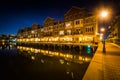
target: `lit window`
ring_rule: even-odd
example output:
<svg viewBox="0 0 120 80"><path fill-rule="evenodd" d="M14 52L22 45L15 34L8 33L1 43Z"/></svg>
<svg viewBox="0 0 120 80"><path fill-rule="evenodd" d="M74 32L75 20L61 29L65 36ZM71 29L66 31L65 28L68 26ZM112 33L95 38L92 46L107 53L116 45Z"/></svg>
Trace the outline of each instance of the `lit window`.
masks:
<svg viewBox="0 0 120 80"><path fill-rule="evenodd" d="M45 30L43 29L41 29L41 32Z"/></svg>
<svg viewBox="0 0 120 80"><path fill-rule="evenodd" d="M31 31L31 33L34 33L34 31Z"/></svg>
<svg viewBox="0 0 120 80"><path fill-rule="evenodd" d="M79 35L81 32L81 30L79 28L78 31Z"/></svg>
<svg viewBox="0 0 120 80"><path fill-rule="evenodd" d="M64 31L63 30L59 32L60 35L64 35Z"/></svg>
<svg viewBox="0 0 120 80"><path fill-rule="evenodd" d="M66 23L66 27L69 27L70 25L70 23Z"/></svg>
<svg viewBox="0 0 120 80"><path fill-rule="evenodd" d="M71 34L71 30L67 30L67 34Z"/></svg>

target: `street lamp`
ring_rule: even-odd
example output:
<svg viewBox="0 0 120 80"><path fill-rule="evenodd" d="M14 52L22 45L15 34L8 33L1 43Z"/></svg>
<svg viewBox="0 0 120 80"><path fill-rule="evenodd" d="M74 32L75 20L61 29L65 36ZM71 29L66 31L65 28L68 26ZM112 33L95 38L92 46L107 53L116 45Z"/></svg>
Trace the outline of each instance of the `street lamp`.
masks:
<svg viewBox="0 0 120 80"><path fill-rule="evenodd" d="M104 37L103 42L103 53L106 53L105 42L105 34L106 27L104 23L103 23L105 27L105 28L102 28L101 31L104 32L104 36L103 39ZM106 11L102 11L101 13L101 17L102 17L104 21L104 17L105 19L108 15L108 12Z"/></svg>
<svg viewBox="0 0 120 80"><path fill-rule="evenodd" d="M104 32L105 30L105 28L101 28L101 32Z"/></svg>
<svg viewBox="0 0 120 80"><path fill-rule="evenodd" d="M108 14L108 12L104 11L101 13L101 15L103 18L107 16Z"/></svg>

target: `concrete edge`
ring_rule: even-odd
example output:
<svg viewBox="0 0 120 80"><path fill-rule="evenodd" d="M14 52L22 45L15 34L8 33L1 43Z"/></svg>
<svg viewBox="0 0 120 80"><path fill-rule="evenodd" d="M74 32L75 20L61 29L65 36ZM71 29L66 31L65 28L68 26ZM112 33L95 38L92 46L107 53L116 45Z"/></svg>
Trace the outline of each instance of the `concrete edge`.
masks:
<svg viewBox="0 0 120 80"><path fill-rule="evenodd" d="M103 57L102 50L101 46L102 48L102 43L99 43L98 46L98 48L95 53L86 71L85 75L84 75L82 80L104 80L102 79L103 77Z"/></svg>

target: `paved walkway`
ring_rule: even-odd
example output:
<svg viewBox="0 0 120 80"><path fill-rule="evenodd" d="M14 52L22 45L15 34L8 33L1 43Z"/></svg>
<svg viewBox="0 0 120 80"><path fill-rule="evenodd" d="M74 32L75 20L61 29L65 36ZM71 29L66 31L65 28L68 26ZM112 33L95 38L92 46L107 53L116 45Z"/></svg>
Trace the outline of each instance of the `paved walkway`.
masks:
<svg viewBox="0 0 120 80"><path fill-rule="evenodd" d="M98 48L88 68L83 78L83 80L120 80L120 46L117 45L112 43L106 43L106 53L102 53L102 47L103 47L102 43L100 43Z"/></svg>

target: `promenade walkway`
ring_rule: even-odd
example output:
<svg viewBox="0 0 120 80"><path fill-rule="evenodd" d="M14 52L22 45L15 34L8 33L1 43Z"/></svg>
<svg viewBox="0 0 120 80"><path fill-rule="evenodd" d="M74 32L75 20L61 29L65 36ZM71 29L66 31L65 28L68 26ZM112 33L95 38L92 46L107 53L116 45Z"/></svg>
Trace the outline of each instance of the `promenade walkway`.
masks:
<svg viewBox="0 0 120 80"><path fill-rule="evenodd" d="M110 43L106 42L106 53L102 53L102 49L103 45L101 42L98 46L98 48L89 66L88 67L88 68L83 78L83 80L120 80L120 46L117 45L113 43Z"/></svg>

